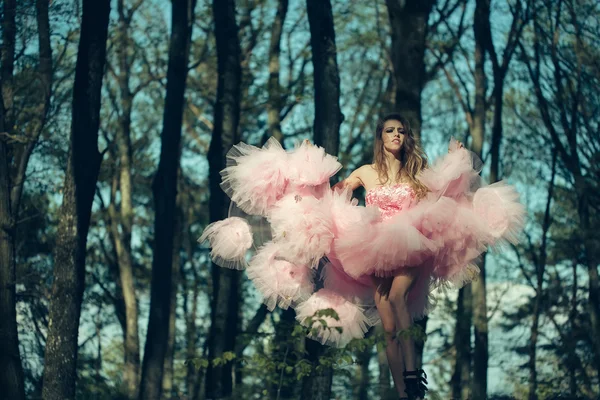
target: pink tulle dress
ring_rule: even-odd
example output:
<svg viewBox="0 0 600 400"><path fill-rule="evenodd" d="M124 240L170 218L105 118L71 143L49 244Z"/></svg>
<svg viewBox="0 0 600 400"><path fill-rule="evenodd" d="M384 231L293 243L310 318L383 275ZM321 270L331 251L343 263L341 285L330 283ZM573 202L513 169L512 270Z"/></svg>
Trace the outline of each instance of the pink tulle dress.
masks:
<svg viewBox="0 0 600 400"><path fill-rule="evenodd" d="M261 148L240 143L228 153L228 165L222 172L222 187L239 209L249 216L260 216L268 222L270 240L255 249L257 235L264 236L264 229L259 229L242 216L234 216L208 225L198 241L209 241L213 261L222 267L245 269L269 309L294 307L299 323L312 326L310 336L326 344L342 347L353 339L361 338L368 329L379 322L374 300L373 276L386 277L404 273L408 269L417 269L417 280L409 293L408 304L410 313L415 318L425 315L430 309L429 294L436 286L448 284L460 287L477 277L476 259L487 249L508 242L516 243L524 222L525 213L514 188L501 181L490 185L483 185L479 176L480 162L473 154L452 140L449 152L419 174L418 179L430 190L425 198L419 199L409 184L377 187L366 192L366 207L360 206L349 191L333 192L328 181L342 168L337 159L318 147L305 142L286 152L275 139L271 139ZM318 312L323 310L334 310L336 317Z"/></svg>

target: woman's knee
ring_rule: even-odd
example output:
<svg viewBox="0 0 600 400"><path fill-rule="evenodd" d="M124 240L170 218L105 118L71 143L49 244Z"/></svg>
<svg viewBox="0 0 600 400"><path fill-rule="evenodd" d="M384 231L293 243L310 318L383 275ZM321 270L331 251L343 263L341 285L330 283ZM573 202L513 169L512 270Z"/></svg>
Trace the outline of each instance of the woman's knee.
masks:
<svg viewBox="0 0 600 400"><path fill-rule="evenodd" d="M383 332L385 336L386 341L393 341L396 336L397 331L395 323L391 322L385 323L387 322L382 321Z"/></svg>
<svg viewBox="0 0 600 400"><path fill-rule="evenodd" d="M400 287L401 288L396 288L389 293L389 299L395 309L403 308L407 308L407 303L409 291L408 288Z"/></svg>
<svg viewBox="0 0 600 400"><path fill-rule="evenodd" d="M408 275L400 275L394 278L389 294L389 299L395 308L406 307L408 296L411 288L416 280L416 276L413 274Z"/></svg>

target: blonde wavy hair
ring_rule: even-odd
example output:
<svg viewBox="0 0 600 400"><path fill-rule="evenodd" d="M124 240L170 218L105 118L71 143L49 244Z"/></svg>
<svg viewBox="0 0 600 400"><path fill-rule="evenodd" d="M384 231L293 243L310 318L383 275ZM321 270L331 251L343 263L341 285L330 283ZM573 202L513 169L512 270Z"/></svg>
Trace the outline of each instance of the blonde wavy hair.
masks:
<svg viewBox="0 0 600 400"><path fill-rule="evenodd" d="M405 133L400 155L401 167L399 174L406 177L410 184L417 194L418 198L422 198L426 196L428 190L426 186L420 182L417 178L418 173L422 170L427 167L427 157L421 147L419 138L415 137L407 119L397 113L392 113L383 117L376 125L373 163L379 179L383 185L389 180L389 172L385 157L384 145L382 135L385 122L392 120L397 120L403 125Z"/></svg>

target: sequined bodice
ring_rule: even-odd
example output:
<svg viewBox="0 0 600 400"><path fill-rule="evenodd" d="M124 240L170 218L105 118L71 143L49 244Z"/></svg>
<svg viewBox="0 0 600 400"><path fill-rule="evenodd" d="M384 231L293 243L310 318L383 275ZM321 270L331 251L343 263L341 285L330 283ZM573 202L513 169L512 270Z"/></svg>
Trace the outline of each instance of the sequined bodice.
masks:
<svg viewBox="0 0 600 400"><path fill-rule="evenodd" d="M405 209L409 208L416 203L416 194L410 185L404 183L393 185L394 186L381 186L368 190L365 199L366 205L369 206L379 207L383 220L388 219Z"/></svg>

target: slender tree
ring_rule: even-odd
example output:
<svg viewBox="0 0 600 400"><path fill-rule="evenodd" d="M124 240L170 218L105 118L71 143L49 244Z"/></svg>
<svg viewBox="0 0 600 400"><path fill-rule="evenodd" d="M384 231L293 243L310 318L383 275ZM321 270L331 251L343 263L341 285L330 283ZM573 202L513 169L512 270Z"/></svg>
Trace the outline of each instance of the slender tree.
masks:
<svg viewBox="0 0 600 400"><path fill-rule="evenodd" d="M235 4L233 0L213 0L212 4L217 50L218 72L217 97L214 110L214 123L208 156L210 197L209 207L211 222L227 217L228 200L220 186L220 172L225 166L225 157L227 152L239 139L238 126L240 117L241 85L241 51L236 20ZM213 289L211 305L211 324L208 340L208 350L209 360L222 357L227 352L234 352L238 325L240 300L239 294L240 275L238 271L221 268L213 263L212 268L212 281ZM211 362L206 373L206 397L217 399L230 396L232 392L232 362L217 365Z"/></svg>
<svg viewBox="0 0 600 400"><path fill-rule="evenodd" d="M119 95L118 114L118 127L116 135L115 157L118 161L116 171L118 175L117 187L120 194L120 201L119 208L112 200L109 207L110 219L110 230L116 253L116 259L118 267L118 280L122 295L124 314L124 363L123 384L125 392L129 399L136 399L138 394L140 365L140 348L138 328L138 317L137 298L134 279L131 240L134 216L132 198L133 193L132 176L133 163L132 158L131 129L131 121L134 97L140 89L131 89L132 59L130 55L132 43L130 32L131 21L137 8L142 4L143 0L138 0L130 9L126 5L125 0L117 0L117 7L118 22L117 27L117 35L115 39L116 61L116 71L111 68L117 82ZM116 200L116 195L110 197Z"/></svg>
<svg viewBox="0 0 600 400"><path fill-rule="evenodd" d="M186 82L188 70L188 60L196 0L173 0L172 5L171 34L169 50L165 104L161 137L161 151L159 163L152 185L155 212L154 235L154 252L153 256L150 311L141 378L140 400L161 398L165 357L168 345L173 266L173 252L175 237L176 203L178 175L181 150L181 138Z"/></svg>
<svg viewBox="0 0 600 400"><path fill-rule="evenodd" d="M477 0L474 15L474 22L473 26L475 39L474 58L474 69L475 97L473 117L473 122L470 133L472 139L471 146L472 150L481 160L486 131L485 123L486 119L487 101L486 97L487 81L485 70L486 48L485 36L489 32L490 0ZM488 338L486 276L486 260L485 253L478 264L480 271L480 275L471 285L473 316L473 323L475 335L473 358L473 365L472 396L476 398L487 398ZM468 290L465 295L469 294Z"/></svg>
<svg viewBox="0 0 600 400"><path fill-rule="evenodd" d="M174 361L175 355L177 330L176 326L177 312L177 297L180 278L181 251L183 244L183 222L184 214L182 208L182 202L181 195L177 196L176 206L173 253L171 304L169 322L169 326L167 348L165 359L162 389L162 395L165 400L172 398L174 387L175 389L174 374ZM183 185L179 184L179 194ZM180 176L179 180L182 180Z"/></svg>
<svg viewBox="0 0 600 400"><path fill-rule="evenodd" d="M24 399L24 386L17 331L15 303L16 263L16 229L29 160L45 124L49 108L52 88L52 57L48 9L48 1L40 0L35 1L38 36L39 60L34 83L38 96L30 113L27 111L25 129L21 132L14 131L15 122L13 79L16 33L15 17L17 5L15 1L9 0L3 3L2 38L2 54L0 64L0 86L1 90L0 103L0 315L3 323L0 329L0 370L5 371L0 378L0 386L7 388L1 396L5 395L12 399Z"/></svg>
<svg viewBox="0 0 600 400"><path fill-rule="evenodd" d="M281 41L284 23L288 9L288 0L279 0L275 17L271 30L269 50L269 71L268 90L269 98L267 108L269 131L269 135L275 137L280 143L283 139L280 116L282 105L282 92L280 82L280 63Z"/></svg>
<svg viewBox="0 0 600 400"><path fill-rule="evenodd" d="M336 56L336 50L334 24L332 8L330 0L307 0L307 9L310 28L315 100L314 139L315 144L324 147L329 154L337 155L339 151L339 130L343 117L340 108L340 82ZM325 351L324 346L310 339L306 339L307 360L312 363L314 367L310 375L303 379L302 399L329 399L331 395L331 387L333 376L333 368L320 366L318 361Z"/></svg>
<svg viewBox="0 0 600 400"><path fill-rule="evenodd" d="M86 245L92 206L102 156L98 150L98 136L101 92L106 56L106 45L110 6L110 0L83 0L83 11L73 93L72 120L69 151L56 242L54 262L54 271L45 357L42 397L46 400L69 400L75 398L76 369L77 364L79 323L85 280Z"/></svg>
<svg viewBox="0 0 600 400"><path fill-rule="evenodd" d="M15 303L15 286L16 282L14 236L16 222L11 209L11 186L9 158L9 131L12 127L12 112L13 94L12 87L16 29L15 24L16 1L4 1L2 27L2 50L0 70L0 86L1 90L0 107L0 274L0 317L3 322L0 328L0 368L4 371L0 377L0 385L4 388L2 398L25 399L23 371L21 363L18 339Z"/></svg>

